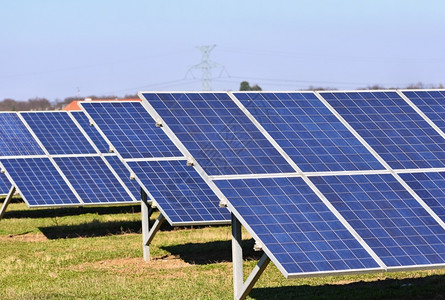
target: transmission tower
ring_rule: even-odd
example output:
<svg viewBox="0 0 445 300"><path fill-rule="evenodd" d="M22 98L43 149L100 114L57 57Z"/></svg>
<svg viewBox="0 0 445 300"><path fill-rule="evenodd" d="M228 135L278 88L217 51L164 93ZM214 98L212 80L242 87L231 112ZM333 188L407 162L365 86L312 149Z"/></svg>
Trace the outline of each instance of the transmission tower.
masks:
<svg viewBox="0 0 445 300"><path fill-rule="evenodd" d="M202 91L208 91L212 90L212 69L221 69L220 76L225 72L228 74L224 66L211 60L210 57L210 52L214 49L216 45L212 45L210 46L197 46L196 48L200 50L202 54L201 62L189 68L187 72L185 78L190 73L192 74L193 78L195 78L192 71L196 69L200 69L202 73Z"/></svg>

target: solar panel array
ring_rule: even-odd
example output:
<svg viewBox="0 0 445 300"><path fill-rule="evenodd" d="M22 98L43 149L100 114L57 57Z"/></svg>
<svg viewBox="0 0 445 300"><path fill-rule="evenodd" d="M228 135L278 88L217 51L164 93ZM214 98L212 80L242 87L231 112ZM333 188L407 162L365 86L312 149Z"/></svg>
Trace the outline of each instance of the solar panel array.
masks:
<svg viewBox="0 0 445 300"><path fill-rule="evenodd" d="M11 184L8 179L4 173L0 173L0 195L7 195L12 185Z"/></svg>
<svg viewBox="0 0 445 300"><path fill-rule="evenodd" d="M230 215L226 208L219 208L219 199L196 170L187 164L186 158L162 129L155 126L155 121L139 101L135 102L130 101L120 102L104 102L81 102L80 106L93 121L104 138L110 143L122 162L130 167L138 183L156 204L159 209L171 225L216 224L229 224Z"/></svg>
<svg viewBox="0 0 445 300"><path fill-rule="evenodd" d="M1 161L5 174L11 183L17 187L28 206L82 205L93 204L127 203L137 201L101 153L97 151L95 147L83 133L81 127L76 124L69 112L24 112L19 114L13 113L0 113L0 138L5 143L0 144ZM130 176L129 170L125 178ZM80 117L79 112L76 117Z"/></svg>
<svg viewBox="0 0 445 300"><path fill-rule="evenodd" d="M140 92L140 97L153 118L163 123L163 128L179 148L192 157L215 191L226 198L229 209L263 247L263 249L286 277L293 277L311 274L332 274L379 270L394 270L445 267L445 173L445 135L433 125L441 127L444 120L440 113L444 111L443 93L428 92L411 94L393 91L336 92L290 92L178 93L160 93ZM418 113L420 108L431 120Z"/></svg>

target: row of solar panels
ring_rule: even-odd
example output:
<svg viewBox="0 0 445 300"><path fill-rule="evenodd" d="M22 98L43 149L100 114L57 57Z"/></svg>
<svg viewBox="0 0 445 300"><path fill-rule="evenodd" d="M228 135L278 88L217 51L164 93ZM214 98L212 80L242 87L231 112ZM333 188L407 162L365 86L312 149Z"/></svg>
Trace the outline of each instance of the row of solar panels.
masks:
<svg viewBox="0 0 445 300"><path fill-rule="evenodd" d="M122 161L131 169L140 185L157 201L161 211L166 217L183 222L228 220L228 212L216 207L220 198L226 201L229 209L262 245L264 250L284 274L289 277L319 273L354 272L386 269L440 267L445 265L444 186L445 141L444 132L444 91L420 91L400 93L395 91L360 92L283 93L140 93L143 103L85 102L80 104Z"/></svg>
<svg viewBox="0 0 445 300"><path fill-rule="evenodd" d="M400 93L396 91L365 91L361 92L285 93L139 93L151 115L186 155L194 160L210 184L215 185L214 191L227 200L229 209L254 237L263 244L264 251L287 277L315 274L445 267L445 138L443 125L445 104L444 91L419 91ZM101 116L89 114L97 123Z"/></svg>

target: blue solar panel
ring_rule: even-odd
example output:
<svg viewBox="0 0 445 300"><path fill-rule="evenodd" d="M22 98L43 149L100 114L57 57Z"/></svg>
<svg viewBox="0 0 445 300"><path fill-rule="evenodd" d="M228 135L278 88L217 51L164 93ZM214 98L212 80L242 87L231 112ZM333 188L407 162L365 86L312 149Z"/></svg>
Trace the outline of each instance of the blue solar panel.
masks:
<svg viewBox="0 0 445 300"><path fill-rule="evenodd" d="M154 121L145 109L140 102L82 102L80 105L94 121L110 142L123 158L137 158L166 157L183 156L182 154L171 141L161 128L157 128Z"/></svg>
<svg viewBox="0 0 445 300"><path fill-rule="evenodd" d="M321 94L393 169L445 167L445 140L416 112L395 92L323 92Z"/></svg>
<svg viewBox="0 0 445 300"><path fill-rule="evenodd" d="M37 142L22 122L16 113L0 113L0 156L30 155L42 155L45 153L38 144Z"/></svg>
<svg viewBox="0 0 445 300"><path fill-rule="evenodd" d="M226 223L230 221L230 212L225 208L219 208L219 199L193 167L186 166L186 160L182 161L172 160L174 161L146 161L128 162L130 167L158 204L164 216L170 219L170 223L177 225L181 223L220 222Z"/></svg>
<svg viewBox="0 0 445 300"><path fill-rule="evenodd" d="M403 94L407 97L430 119L443 131L445 131L445 91L436 91L432 90L430 91L403 91Z"/></svg>
<svg viewBox="0 0 445 300"><path fill-rule="evenodd" d="M359 170L370 170L383 169L383 167L377 160L361 143L313 93L238 93L233 93L283 149L304 172Z"/></svg>
<svg viewBox="0 0 445 300"><path fill-rule="evenodd" d="M445 222L445 172L432 173L434 172L430 172L428 173L413 173L399 174L402 179L407 183L438 216Z"/></svg>
<svg viewBox="0 0 445 300"><path fill-rule="evenodd" d="M141 193L140 186L136 180L131 180L130 177L130 172L122 162L117 156L105 156L105 158L118 175L123 182L128 188L132 194L135 198L136 199L140 199L141 195Z"/></svg>
<svg viewBox="0 0 445 300"><path fill-rule="evenodd" d="M394 177L389 174L379 175L331 176L310 178L317 187L343 216L388 267L440 264L445 263L445 231Z"/></svg>
<svg viewBox="0 0 445 300"><path fill-rule="evenodd" d="M81 198L86 203L113 203L132 202L130 195L126 192L124 188L110 170L101 157L65 157L61 158L53 158Z"/></svg>
<svg viewBox="0 0 445 300"><path fill-rule="evenodd" d="M205 171L210 175L253 174L291 172L295 171L233 101L227 93L143 93L142 95L153 107Z"/></svg>
<svg viewBox="0 0 445 300"><path fill-rule="evenodd" d="M1 173L0 174L0 195L4 195L8 194L9 191L12 185L7 178L5 174Z"/></svg>
<svg viewBox="0 0 445 300"><path fill-rule="evenodd" d="M100 134L97 129L93 126L91 126L88 118L83 112L77 111L70 112L76 120L83 129L87 134L102 154L103 153L108 153L109 151L109 146L108 144Z"/></svg>
<svg viewBox="0 0 445 300"><path fill-rule="evenodd" d="M48 151L51 154L82 154L97 153L66 112L38 112L36 113L20 113Z"/></svg>
<svg viewBox="0 0 445 300"><path fill-rule="evenodd" d="M60 205L80 204L76 197L52 163L49 158L26 158L22 159L2 159L1 161L13 181L15 186L18 188L23 199L27 202L29 206Z"/></svg>
<svg viewBox="0 0 445 300"><path fill-rule="evenodd" d="M342 224L305 182L300 178L265 178L256 179L218 180L214 183L219 187L230 203L242 218L241 222L248 225L288 274L297 273L357 270L367 268L380 268L377 263Z"/></svg>

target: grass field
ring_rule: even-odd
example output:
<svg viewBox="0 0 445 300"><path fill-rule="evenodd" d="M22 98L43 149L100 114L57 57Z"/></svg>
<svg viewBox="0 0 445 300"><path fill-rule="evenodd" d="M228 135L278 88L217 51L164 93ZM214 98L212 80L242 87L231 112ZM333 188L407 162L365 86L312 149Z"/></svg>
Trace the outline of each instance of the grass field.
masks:
<svg viewBox="0 0 445 300"><path fill-rule="evenodd" d="M51 209L28 209L24 203L11 203L0 225L0 299L215 299L229 299L233 298L230 235L230 226L186 228L172 228L165 222L155 238L151 247L152 260L148 263L142 260L140 209L138 205L130 206ZM271 262L248 297L255 299L427 299L445 299L445 270L387 273L287 280L281 274ZM261 255L252 251L253 243L244 231L246 257L244 265L246 277ZM156 218L154 213L152 221Z"/></svg>

